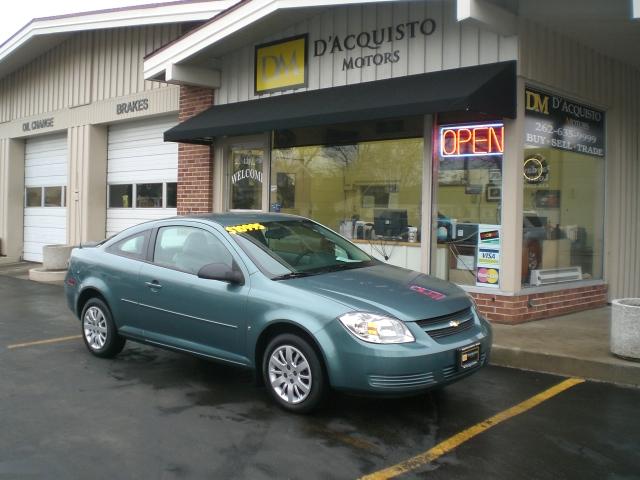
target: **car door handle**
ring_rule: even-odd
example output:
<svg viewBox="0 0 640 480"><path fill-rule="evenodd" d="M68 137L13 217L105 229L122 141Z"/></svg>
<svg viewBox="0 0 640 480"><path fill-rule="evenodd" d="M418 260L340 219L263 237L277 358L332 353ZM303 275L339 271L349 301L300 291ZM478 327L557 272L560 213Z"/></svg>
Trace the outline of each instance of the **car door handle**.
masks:
<svg viewBox="0 0 640 480"><path fill-rule="evenodd" d="M145 282L145 285L153 289L161 289L162 287L163 286L156 281L151 281L153 282Z"/></svg>

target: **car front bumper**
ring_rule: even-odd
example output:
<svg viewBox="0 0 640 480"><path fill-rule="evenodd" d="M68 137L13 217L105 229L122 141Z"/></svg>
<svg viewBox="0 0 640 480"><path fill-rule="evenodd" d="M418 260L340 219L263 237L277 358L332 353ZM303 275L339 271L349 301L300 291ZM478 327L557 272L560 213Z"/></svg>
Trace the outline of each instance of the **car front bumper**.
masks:
<svg viewBox="0 0 640 480"><path fill-rule="evenodd" d="M390 344L384 345L367 343L356 338L349 333L336 321L314 334L321 345L330 382L333 387L340 390L383 395L397 395L410 394L454 382L475 372L488 363L490 355L492 340L491 328L486 321L478 319L473 328L437 342L430 337L415 324L406 323L416 338L415 342L400 344ZM474 344L480 344L480 358L475 366L463 369L458 366L458 350Z"/></svg>

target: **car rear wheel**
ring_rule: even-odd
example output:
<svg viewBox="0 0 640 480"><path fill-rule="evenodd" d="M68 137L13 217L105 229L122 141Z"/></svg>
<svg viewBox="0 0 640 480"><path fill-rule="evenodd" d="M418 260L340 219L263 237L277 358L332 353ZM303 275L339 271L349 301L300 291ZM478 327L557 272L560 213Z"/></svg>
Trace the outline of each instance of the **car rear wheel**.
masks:
<svg viewBox="0 0 640 480"><path fill-rule="evenodd" d="M263 374L264 382L271 396L282 408L295 413L308 413L319 406L324 397L326 386L326 381L321 362L318 355L310 344L301 337L291 334L283 334L274 338L267 347L263 359Z"/></svg>
<svg viewBox="0 0 640 480"><path fill-rule="evenodd" d="M86 302L82 312L82 330L84 342L90 352L95 355L102 358L111 358L118 354L124 347L126 339L118 334L109 309L105 303L99 298L92 298Z"/></svg>

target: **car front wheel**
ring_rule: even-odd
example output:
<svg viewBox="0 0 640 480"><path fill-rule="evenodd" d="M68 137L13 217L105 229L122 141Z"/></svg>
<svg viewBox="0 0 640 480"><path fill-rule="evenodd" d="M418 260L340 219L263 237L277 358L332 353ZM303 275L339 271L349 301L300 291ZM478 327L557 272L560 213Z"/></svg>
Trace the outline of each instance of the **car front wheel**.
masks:
<svg viewBox="0 0 640 480"><path fill-rule="evenodd" d="M326 382L320 359L311 345L301 337L291 334L283 334L274 338L266 348L263 360L263 372L264 382L271 396L280 406L289 411L297 413L307 413L318 407L324 397L326 386Z"/></svg>
<svg viewBox="0 0 640 480"><path fill-rule="evenodd" d="M98 357L107 358L114 357L123 349L126 339L118 334L109 309L105 303L99 298L91 298L85 305L82 312L82 330L84 342L90 352Z"/></svg>

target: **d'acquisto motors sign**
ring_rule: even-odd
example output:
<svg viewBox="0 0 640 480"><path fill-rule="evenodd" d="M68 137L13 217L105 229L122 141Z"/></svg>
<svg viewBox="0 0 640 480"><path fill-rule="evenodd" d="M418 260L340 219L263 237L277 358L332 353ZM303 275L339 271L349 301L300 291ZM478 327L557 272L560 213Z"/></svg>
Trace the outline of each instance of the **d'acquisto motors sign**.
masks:
<svg viewBox="0 0 640 480"><path fill-rule="evenodd" d="M435 19L427 18L421 21L410 21L383 28L360 32L356 34L348 34L343 37L338 35L314 40L313 57L320 57L326 54L334 54L338 52L350 52L358 48L368 51L367 54L356 56L347 55L342 64L342 71L372 66L399 62L402 53L398 48L390 52L379 53L378 51L386 44L407 39L413 39L418 36L425 37L432 35L436 29Z"/></svg>
<svg viewBox="0 0 640 480"><path fill-rule="evenodd" d="M566 98L526 86L525 92L525 143L532 146L547 147L601 157L605 155L604 124L606 114L602 111Z"/></svg>
<svg viewBox="0 0 640 480"><path fill-rule="evenodd" d="M428 37L436 31L437 25L435 20L430 17L420 20L412 20L381 28L342 35L331 35L313 40L313 58L337 54L344 54L341 67L342 71L398 63L407 50L396 49L388 50L383 47L402 41ZM256 94L307 86L308 72L308 33L256 46L254 60L254 90ZM351 55L357 48L359 55Z"/></svg>

